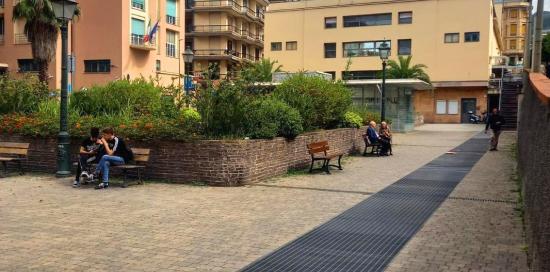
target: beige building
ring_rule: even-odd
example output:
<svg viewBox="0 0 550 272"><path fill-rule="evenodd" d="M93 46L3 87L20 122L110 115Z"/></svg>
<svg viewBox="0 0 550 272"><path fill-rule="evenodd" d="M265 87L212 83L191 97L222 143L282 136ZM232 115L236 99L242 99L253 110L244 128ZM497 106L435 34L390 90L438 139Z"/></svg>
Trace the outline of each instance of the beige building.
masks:
<svg viewBox="0 0 550 272"><path fill-rule="evenodd" d="M497 14L500 10L500 20L502 28L502 33L504 49L502 53L509 58L509 65L515 65L522 64L525 45L525 38L527 34L527 26L529 19L528 15L529 13L529 2L526 0L501 0L496 4Z"/></svg>
<svg viewBox="0 0 550 272"><path fill-rule="evenodd" d="M75 69L69 76L72 89L78 89L96 84L102 84L116 79L144 77L157 79L161 84L179 84L178 75L184 74L184 65L179 44L183 45L185 9L180 0L100 0L88 1L78 1L82 12L81 16L74 20L69 30L69 53L74 56ZM27 72L35 72L37 68L32 61L31 47L24 32L24 20L12 21L12 12L17 0L0 0L0 37L0 66L3 70L16 75ZM51 78L49 83L51 87L60 88L60 72L61 46L58 40L56 59L50 64L49 71ZM148 42L146 37L158 20L158 27L155 38Z"/></svg>
<svg viewBox="0 0 550 272"><path fill-rule="evenodd" d="M415 91L414 96L414 110L417 118L427 122L467 122L467 112L471 110L479 113L486 110L488 83L491 73L492 64L501 53L502 43L497 13L492 0L310 0L302 1L272 3L266 14L265 43L267 47L265 56L279 61L285 71L313 70L331 73L336 79L355 80L373 79L377 77L382 68L377 49L384 40L391 45L391 59L397 59L397 56L413 55L413 63L425 63L435 89L428 91ZM349 74L345 74L347 60L351 60Z"/></svg>
<svg viewBox="0 0 550 272"><path fill-rule="evenodd" d="M193 71L199 75L211 68L220 78L231 77L234 73L243 63L256 61L263 57L264 23L264 13L269 4L269 0L234 0L192 1L188 0L187 6L186 27L187 45L194 50L194 55Z"/></svg>

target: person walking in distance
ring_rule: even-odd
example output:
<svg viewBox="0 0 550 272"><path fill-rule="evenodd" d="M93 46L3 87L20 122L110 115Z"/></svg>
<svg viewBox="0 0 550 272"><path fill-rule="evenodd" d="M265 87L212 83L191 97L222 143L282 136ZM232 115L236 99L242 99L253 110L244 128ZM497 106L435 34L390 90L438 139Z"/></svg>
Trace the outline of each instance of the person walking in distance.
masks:
<svg viewBox="0 0 550 272"><path fill-rule="evenodd" d="M494 108L488 118L485 130L485 133L487 133L488 129L491 128L493 135L491 139L491 146L490 151L497 151L497 149L499 138L501 133L502 127L505 123L505 119L502 116L497 108Z"/></svg>

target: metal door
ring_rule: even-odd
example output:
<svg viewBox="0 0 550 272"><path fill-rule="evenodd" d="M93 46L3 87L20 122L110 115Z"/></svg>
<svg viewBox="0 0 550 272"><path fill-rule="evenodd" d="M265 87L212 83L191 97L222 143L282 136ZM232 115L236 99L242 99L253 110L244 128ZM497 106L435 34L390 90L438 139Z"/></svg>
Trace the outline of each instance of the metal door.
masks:
<svg viewBox="0 0 550 272"><path fill-rule="evenodd" d="M467 112L471 111L476 114L478 114L476 111L477 102L476 98L463 98L461 101L461 123L469 123L469 113Z"/></svg>

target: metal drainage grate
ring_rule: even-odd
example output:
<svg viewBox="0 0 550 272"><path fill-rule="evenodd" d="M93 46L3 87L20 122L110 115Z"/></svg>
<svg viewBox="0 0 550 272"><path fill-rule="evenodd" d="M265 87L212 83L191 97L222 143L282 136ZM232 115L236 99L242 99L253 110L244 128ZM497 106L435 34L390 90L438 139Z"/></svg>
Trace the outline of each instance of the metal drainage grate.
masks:
<svg viewBox="0 0 550 272"><path fill-rule="evenodd" d="M456 148L457 153L452 155L443 155L334 218L268 255L245 267L241 271L317 271L383 271L392 259L423 225L483 155L487 145L487 138L475 136Z"/></svg>

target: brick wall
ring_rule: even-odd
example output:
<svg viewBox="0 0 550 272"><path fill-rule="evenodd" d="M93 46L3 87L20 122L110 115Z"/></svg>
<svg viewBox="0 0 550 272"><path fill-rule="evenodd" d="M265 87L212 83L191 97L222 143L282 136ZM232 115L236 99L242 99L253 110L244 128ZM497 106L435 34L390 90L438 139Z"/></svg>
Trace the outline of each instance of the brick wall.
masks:
<svg viewBox="0 0 550 272"><path fill-rule="evenodd" d="M477 114L481 114L481 112L486 110L487 104L487 88L481 87L462 87L460 88L436 88L435 90L415 91L414 98L414 103L415 111L420 118L422 118L424 123L461 123L461 98L476 98L477 102L476 104ZM454 100L458 101L459 110L459 114L447 115L449 114L440 115L436 114L436 100Z"/></svg>
<svg viewBox="0 0 550 272"><path fill-rule="evenodd" d="M317 131L304 134L291 141L281 138L270 140L207 140L184 142L154 141L150 142L129 141L132 147L151 148L150 160L145 173L147 178L169 180L177 182L190 182L199 181L215 185L232 186L253 183L286 173L290 168L298 168L308 166L310 158L305 144L317 141L328 140L332 150L347 153L361 151L364 146L362 137L366 129L341 129ZM31 142L27 166L27 170L55 173L56 165L56 140L7 135L0 135L0 141ZM73 144L74 154L78 150L78 140L74 140Z"/></svg>
<svg viewBox="0 0 550 272"><path fill-rule="evenodd" d="M525 84L524 97L520 109L520 117L518 131L518 164L523 184L525 211L526 234L529 247L529 260L532 271L550 271L550 144L550 83L544 76L531 74L531 84Z"/></svg>

